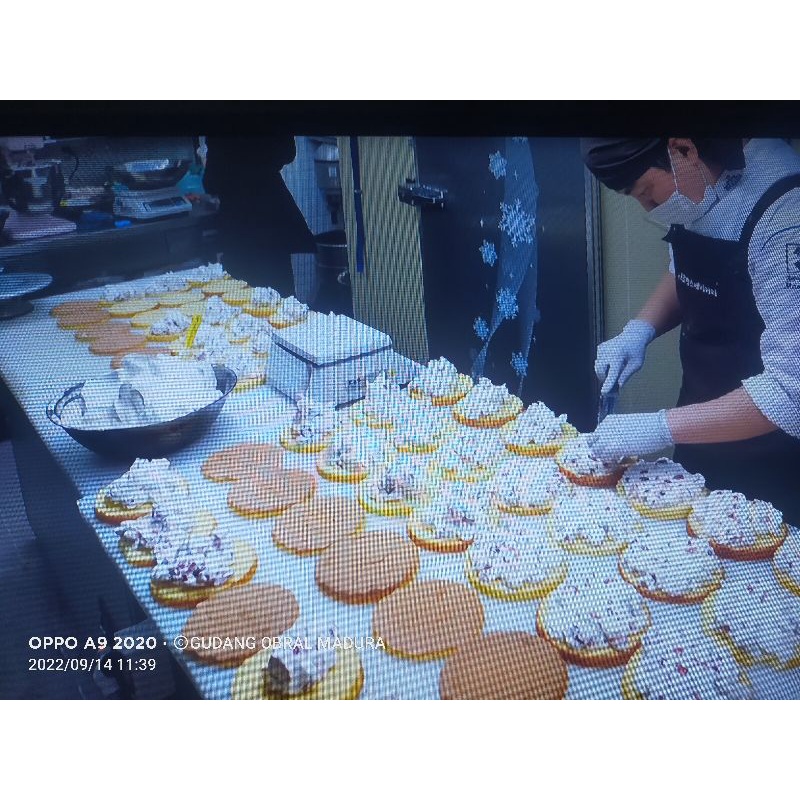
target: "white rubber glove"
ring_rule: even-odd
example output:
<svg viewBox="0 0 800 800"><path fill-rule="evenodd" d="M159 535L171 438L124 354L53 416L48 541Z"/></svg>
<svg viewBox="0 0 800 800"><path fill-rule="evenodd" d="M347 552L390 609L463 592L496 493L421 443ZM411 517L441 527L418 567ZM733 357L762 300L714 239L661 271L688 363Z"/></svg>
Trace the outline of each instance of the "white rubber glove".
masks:
<svg viewBox="0 0 800 800"><path fill-rule="evenodd" d="M641 456L661 450L674 444L673 438L666 417L666 409L653 413L642 413L610 415L598 425L594 433L590 435L588 442L590 449L595 456L605 461L613 462L629 456Z"/></svg>
<svg viewBox="0 0 800 800"><path fill-rule="evenodd" d="M617 382L621 388L632 375L642 367L647 346L655 338L656 332L653 326L642 320L634 319L627 323L620 334L598 346L595 364L595 370L598 380L604 381L601 390L601 394L608 394Z"/></svg>

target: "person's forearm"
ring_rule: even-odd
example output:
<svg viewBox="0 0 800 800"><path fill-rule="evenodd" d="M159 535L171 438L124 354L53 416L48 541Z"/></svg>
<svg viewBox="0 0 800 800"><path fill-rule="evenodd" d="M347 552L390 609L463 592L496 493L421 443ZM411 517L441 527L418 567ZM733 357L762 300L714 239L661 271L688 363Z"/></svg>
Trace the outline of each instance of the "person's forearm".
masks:
<svg viewBox="0 0 800 800"><path fill-rule="evenodd" d="M656 287L636 317L650 324L655 329L657 337L670 330L680 323L681 319L680 308L677 295L675 276L671 273L667 272Z"/></svg>
<svg viewBox="0 0 800 800"><path fill-rule="evenodd" d="M774 431L778 428L767 418L761 412L742 387L712 401L675 408L667 411L667 421L675 444L706 444L747 439Z"/></svg>

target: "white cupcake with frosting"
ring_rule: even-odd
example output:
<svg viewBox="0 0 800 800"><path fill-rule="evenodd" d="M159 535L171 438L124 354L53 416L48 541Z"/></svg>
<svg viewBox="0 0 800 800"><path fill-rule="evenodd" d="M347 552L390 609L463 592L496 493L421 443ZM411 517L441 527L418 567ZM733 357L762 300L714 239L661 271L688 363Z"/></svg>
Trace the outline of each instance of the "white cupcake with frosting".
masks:
<svg viewBox="0 0 800 800"><path fill-rule="evenodd" d="M710 639L693 629L669 628L652 628L644 637L641 648L630 661L623 676L622 691L625 699L664 700L736 700L753 699L754 693L746 673L728 652Z"/></svg>
<svg viewBox="0 0 800 800"><path fill-rule="evenodd" d="M566 414L556 415L545 403L535 402L513 421L503 428L503 437L507 448L515 454L533 456L552 456L566 443L567 439L577 435L577 430L568 424Z"/></svg>
<svg viewBox="0 0 800 800"><path fill-rule="evenodd" d="M643 529L641 518L611 489L575 487L574 491L562 494L556 501L551 514L547 517L547 529L554 542L569 552L579 555L600 556L611 555L622 551Z"/></svg>
<svg viewBox="0 0 800 800"><path fill-rule="evenodd" d="M486 378L482 376L465 397L453 406L453 416L459 422L470 427L485 428L497 428L501 427L516 417L522 409L522 402L516 397L509 393L505 385L496 385Z"/></svg>
<svg viewBox="0 0 800 800"><path fill-rule="evenodd" d="M514 459L505 462L498 470L492 480L492 494L499 510L508 513L522 515L532 515L545 514L549 512L557 495L566 488L567 482L552 461L543 459L535 461L519 460Z"/></svg>
<svg viewBox="0 0 800 800"><path fill-rule="evenodd" d="M429 400L434 406L447 406L455 404L469 392L473 384L471 378L458 372L457 368L444 357L427 362L427 366L421 367L410 383L408 389L410 396L415 399Z"/></svg>
<svg viewBox="0 0 800 800"><path fill-rule="evenodd" d="M615 573L596 573L565 581L539 605L536 623L537 633L556 647L567 662L587 667L612 667L626 663L637 649L650 625L651 619L645 599Z"/></svg>
<svg viewBox="0 0 800 800"><path fill-rule="evenodd" d="M687 520L687 529L694 535L708 539L717 554L724 558L740 560L764 560L772 557L787 535L782 513L769 503L761 500L749 500L741 493L725 490L715 490L695 501Z"/></svg>
<svg viewBox="0 0 800 800"><path fill-rule="evenodd" d="M787 669L800 666L800 598L788 591L770 576L765 577L739 578L730 577L723 583L722 587L705 601L702 614L704 626L707 631L730 648L736 660L745 665L766 664L778 669Z"/></svg>
<svg viewBox="0 0 800 800"><path fill-rule="evenodd" d="M619 482L619 490L630 504L642 515L663 519L679 519L687 517L695 504L705 492L705 481L702 475L690 473L679 464L663 457L653 462L640 461L627 468Z"/></svg>

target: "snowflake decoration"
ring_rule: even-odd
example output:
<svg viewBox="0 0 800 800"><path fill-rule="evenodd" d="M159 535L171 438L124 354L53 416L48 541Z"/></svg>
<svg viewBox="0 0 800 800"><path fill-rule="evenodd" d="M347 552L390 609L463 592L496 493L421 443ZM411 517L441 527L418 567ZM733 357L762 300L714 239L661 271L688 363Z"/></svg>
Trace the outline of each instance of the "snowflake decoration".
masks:
<svg viewBox="0 0 800 800"><path fill-rule="evenodd" d="M476 334L481 340L486 341L489 335L489 328L487 322L481 317L479 317L474 320L473 328Z"/></svg>
<svg viewBox="0 0 800 800"><path fill-rule="evenodd" d="M496 180L498 180L506 175L507 159L498 151L489 155L489 169Z"/></svg>
<svg viewBox="0 0 800 800"><path fill-rule="evenodd" d="M489 266L494 266L498 258L496 248L494 243L484 239L483 242L479 249L484 263Z"/></svg>
<svg viewBox="0 0 800 800"><path fill-rule="evenodd" d="M497 306L501 316L504 319L512 319L516 317L518 312L518 304L515 296L508 288L503 288L496 294Z"/></svg>
<svg viewBox="0 0 800 800"><path fill-rule="evenodd" d="M511 365L517 375L521 378L527 377L527 360L521 352L513 352L511 359Z"/></svg>
<svg viewBox="0 0 800 800"><path fill-rule="evenodd" d="M524 211L519 197L512 206L501 201L501 220L499 224L500 230L508 235L511 241L512 247L516 248L521 242L533 244L533 235L532 230L534 222L534 217Z"/></svg>

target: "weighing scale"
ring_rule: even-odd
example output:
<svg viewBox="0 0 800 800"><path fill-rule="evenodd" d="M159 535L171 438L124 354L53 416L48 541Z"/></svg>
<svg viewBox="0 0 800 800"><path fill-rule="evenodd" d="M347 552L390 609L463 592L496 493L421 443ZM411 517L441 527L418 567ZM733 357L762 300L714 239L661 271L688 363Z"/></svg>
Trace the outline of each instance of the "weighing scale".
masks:
<svg viewBox="0 0 800 800"><path fill-rule="evenodd" d="M149 220L187 213L192 210L192 204L182 196L176 186L166 188L145 190L132 190L120 184L114 184L114 202L113 209L115 216L139 220Z"/></svg>
<svg viewBox="0 0 800 800"><path fill-rule="evenodd" d="M52 283L52 276L42 273L16 273L12 274L0 274L0 320L9 319L24 315L33 309L32 303L24 298L45 288Z"/></svg>

